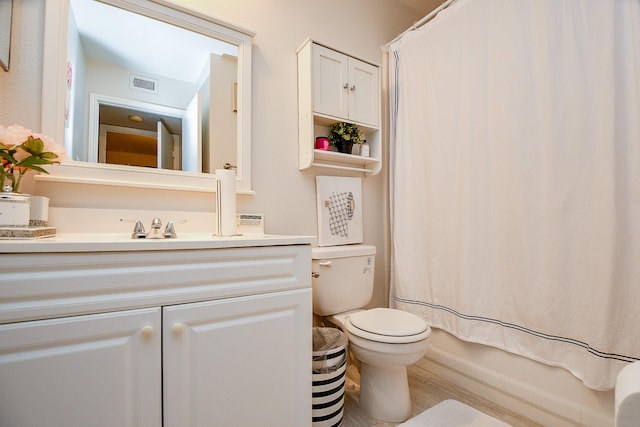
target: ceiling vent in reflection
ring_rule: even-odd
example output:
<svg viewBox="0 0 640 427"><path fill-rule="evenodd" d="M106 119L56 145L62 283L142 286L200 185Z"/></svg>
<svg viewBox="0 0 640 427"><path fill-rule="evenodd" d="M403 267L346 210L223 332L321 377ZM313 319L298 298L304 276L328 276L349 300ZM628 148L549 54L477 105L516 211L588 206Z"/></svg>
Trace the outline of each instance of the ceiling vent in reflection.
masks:
<svg viewBox="0 0 640 427"><path fill-rule="evenodd" d="M158 82L157 80L131 74L130 77L130 88L133 89L151 93L157 94L158 90Z"/></svg>

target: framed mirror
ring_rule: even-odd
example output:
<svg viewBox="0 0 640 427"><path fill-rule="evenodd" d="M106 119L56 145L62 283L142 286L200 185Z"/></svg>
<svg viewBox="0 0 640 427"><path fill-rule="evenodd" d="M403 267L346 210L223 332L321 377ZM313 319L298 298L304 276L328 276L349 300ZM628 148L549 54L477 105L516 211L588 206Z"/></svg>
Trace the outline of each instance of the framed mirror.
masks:
<svg viewBox="0 0 640 427"><path fill-rule="evenodd" d="M160 0L62 0L46 3L42 100L42 131L64 145L70 160L50 170L51 175L37 175L36 180L60 181L201 191L216 191L214 171L228 164L236 166L238 192L251 193L251 56L253 32Z"/></svg>

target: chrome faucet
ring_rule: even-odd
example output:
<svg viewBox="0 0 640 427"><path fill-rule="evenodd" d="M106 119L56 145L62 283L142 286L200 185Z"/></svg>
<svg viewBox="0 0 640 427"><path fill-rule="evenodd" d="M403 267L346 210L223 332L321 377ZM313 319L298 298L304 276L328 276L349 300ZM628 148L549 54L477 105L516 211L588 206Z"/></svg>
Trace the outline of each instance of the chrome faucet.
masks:
<svg viewBox="0 0 640 427"><path fill-rule="evenodd" d="M163 233L161 231L162 223L160 219L156 217L152 220L150 231L146 234L146 238L149 239L160 239L165 237Z"/></svg>
<svg viewBox="0 0 640 427"><path fill-rule="evenodd" d="M161 231L162 223L158 217L154 217L152 221L150 230L147 234L141 221L137 220L121 218L120 221L124 222L135 223L133 231L131 235L132 239L161 239L166 238L173 239L177 238L175 227L175 223L185 223L187 220L172 220L168 221L164 231Z"/></svg>

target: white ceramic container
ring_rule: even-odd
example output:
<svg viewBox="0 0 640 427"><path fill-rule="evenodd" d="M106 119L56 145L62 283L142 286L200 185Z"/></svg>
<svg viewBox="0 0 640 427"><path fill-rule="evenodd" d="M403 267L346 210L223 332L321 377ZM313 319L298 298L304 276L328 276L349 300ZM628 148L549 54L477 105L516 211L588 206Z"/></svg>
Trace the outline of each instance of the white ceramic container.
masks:
<svg viewBox="0 0 640 427"><path fill-rule="evenodd" d="M0 192L0 227L25 227L29 226L30 214L30 202L29 195L13 193Z"/></svg>

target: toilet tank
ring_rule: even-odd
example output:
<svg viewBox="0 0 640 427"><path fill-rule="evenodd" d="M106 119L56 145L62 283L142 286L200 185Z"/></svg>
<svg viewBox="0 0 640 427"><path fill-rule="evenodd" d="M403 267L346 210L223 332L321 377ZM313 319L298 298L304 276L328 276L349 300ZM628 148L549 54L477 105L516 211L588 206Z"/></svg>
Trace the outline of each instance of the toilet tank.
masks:
<svg viewBox="0 0 640 427"><path fill-rule="evenodd" d="M371 299L373 291L374 279L375 256L376 250L375 246L358 244L360 245L350 245L312 248L312 273L313 311L316 315L325 316L365 307Z"/></svg>

